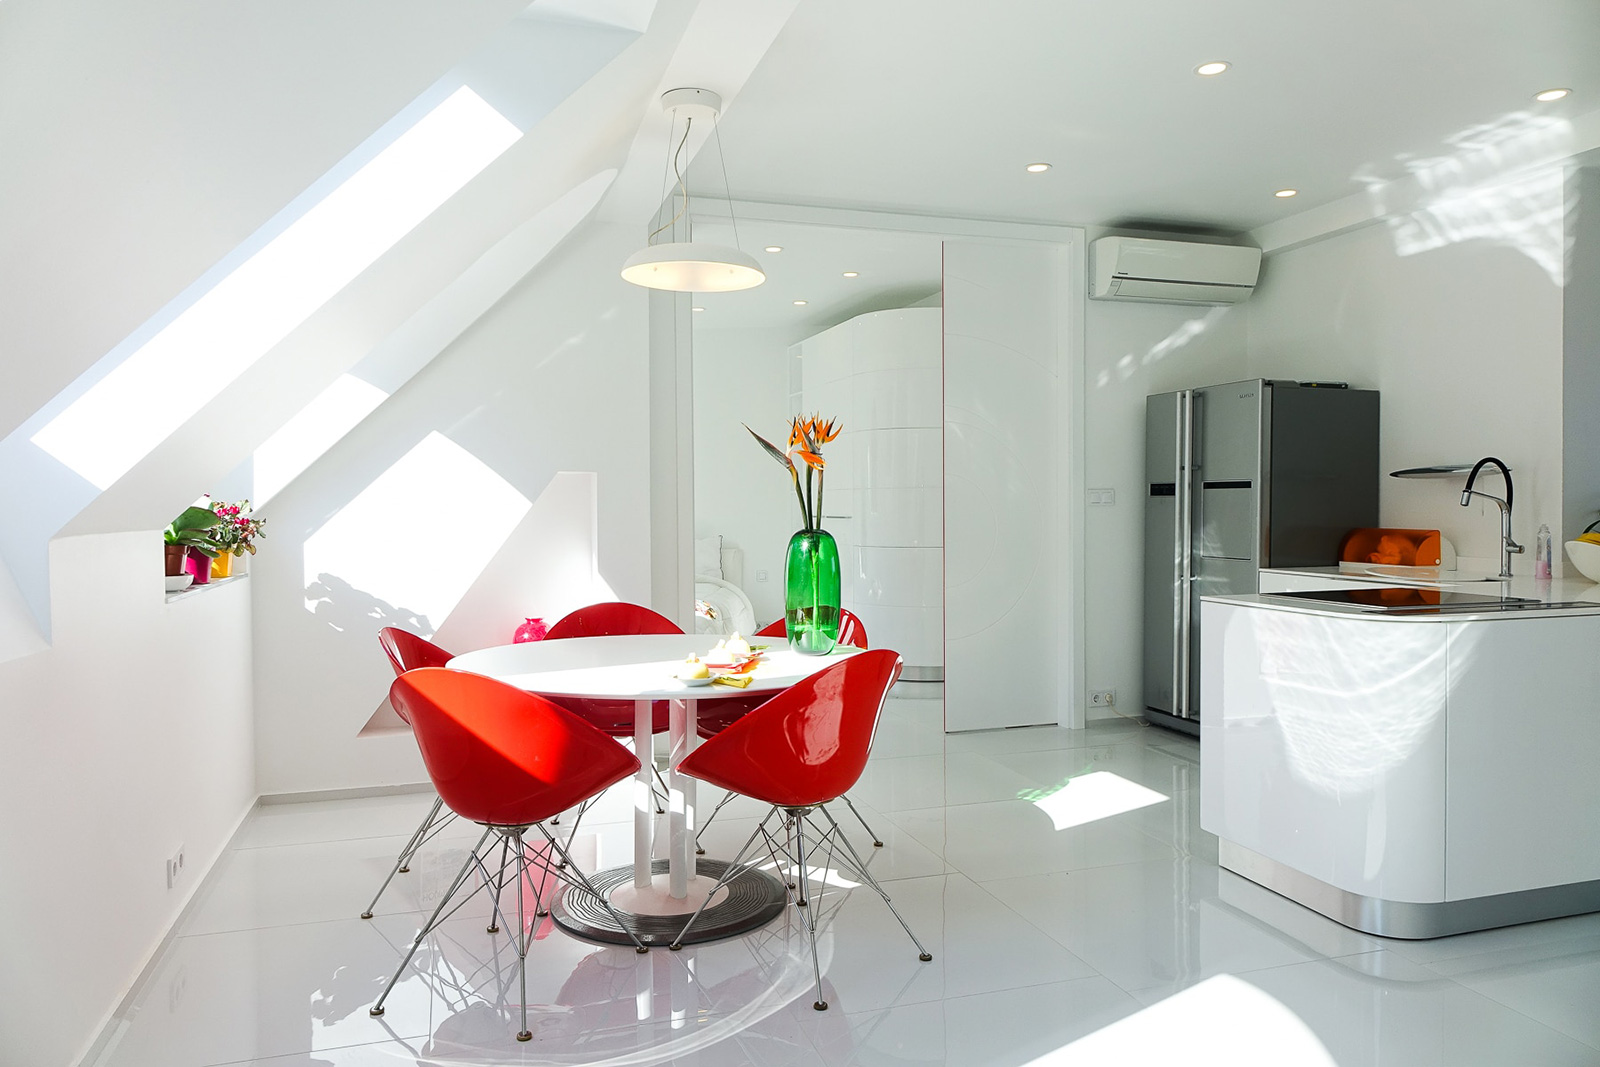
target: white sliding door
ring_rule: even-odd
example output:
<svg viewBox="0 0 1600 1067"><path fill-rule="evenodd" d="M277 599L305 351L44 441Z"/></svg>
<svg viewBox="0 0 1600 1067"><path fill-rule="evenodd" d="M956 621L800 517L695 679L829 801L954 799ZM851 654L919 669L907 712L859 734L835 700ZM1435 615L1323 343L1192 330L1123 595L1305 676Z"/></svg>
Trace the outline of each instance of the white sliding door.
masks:
<svg viewBox="0 0 1600 1067"><path fill-rule="evenodd" d="M947 731L1052 723L1072 724L1081 711L1068 697L1077 690L1075 663L1082 638L1073 625L1076 490L1072 459L1078 453L1074 418L1077 312L1081 304L1073 246L1021 241L951 240L944 243L944 447L945 715Z"/></svg>

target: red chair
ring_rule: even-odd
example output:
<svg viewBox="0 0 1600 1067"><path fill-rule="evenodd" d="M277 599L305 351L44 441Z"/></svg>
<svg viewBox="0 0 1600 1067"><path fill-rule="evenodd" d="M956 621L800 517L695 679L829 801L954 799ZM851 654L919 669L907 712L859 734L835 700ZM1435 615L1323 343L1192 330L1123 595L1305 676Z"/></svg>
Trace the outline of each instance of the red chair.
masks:
<svg viewBox="0 0 1600 1067"><path fill-rule="evenodd" d="M515 868L518 921L514 943L519 961L522 1007L520 1042L532 1039L527 1023L526 957L533 935L524 912L524 892L532 891L539 915L549 911L540 891L546 877L568 883L569 890L589 892L631 938L638 953L648 951L572 861L566 849L542 824L554 815L596 795L639 770L638 758L600 731L546 699L481 675L439 668L423 668L405 673L392 684L390 701L412 725L430 777L445 804L456 814L486 827L449 888L413 942L369 1014L383 1016L384 1002L425 937L476 893L491 889L496 922L508 925L498 899L509 869ZM529 829L538 828L547 847L531 850L524 836ZM481 874L480 884L460 895L474 869ZM489 858L498 846L502 857L498 869L491 869Z"/></svg>
<svg viewBox="0 0 1600 1067"><path fill-rule="evenodd" d="M825 848L830 858L841 844L838 862L880 895L915 944L924 963L932 958L911 930L825 807L855 784L865 767L876 725L889 690L903 667L899 656L890 650L873 650L854 655L794 685L704 743L681 761L679 771L720 787L773 805L706 899L748 867L744 860L763 837L767 852L774 856L792 840L795 904L810 939L817 990L814 1009L826 1010L815 946L817 897L808 898L810 860ZM772 813L783 813L783 842L766 829ZM676 951L704 908L703 903L669 947ZM808 848L807 827L815 837Z"/></svg>
<svg viewBox="0 0 1600 1067"><path fill-rule="evenodd" d="M683 630L670 620L648 608L625 602L602 602L578 609L566 615L549 628L545 640L604 636L650 634L683 634ZM614 738L631 739L635 734L635 708L631 701L563 697L557 703ZM669 706L667 701L657 701L652 706L652 734L666 733L669 728ZM652 760L652 769L661 790L657 805L657 814L664 812L659 800L667 794L667 788Z"/></svg>
<svg viewBox="0 0 1600 1067"><path fill-rule="evenodd" d="M702 703L697 718L697 733L702 738L710 738L767 701L764 697L724 698ZM865 627L858 617L847 610L841 609L838 645L851 645L863 649L869 648ZM843 800L866 831L875 847L883 847L883 842L846 795ZM733 794L729 794L720 801L701 826L696 838L696 854L704 855L704 849L699 846L699 838L724 806L731 801ZM757 632L756 637L787 638L784 619L780 619Z"/></svg>
<svg viewBox="0 0 1600 1067"><path fill-rule="evenodd" d="M453 654L417 635L394 627L385 627L379 631L380 645L387 656L397 677L409 670L425 667L444 667ZM410 860L421 846L434 836L455 818L454 814L442 811L442 800L436 797L428 813L400 852L392 869L361 918L370 920L379 900L397 873L408 873ZM396 705L396 713L410 725L406 713Z"/></svg>

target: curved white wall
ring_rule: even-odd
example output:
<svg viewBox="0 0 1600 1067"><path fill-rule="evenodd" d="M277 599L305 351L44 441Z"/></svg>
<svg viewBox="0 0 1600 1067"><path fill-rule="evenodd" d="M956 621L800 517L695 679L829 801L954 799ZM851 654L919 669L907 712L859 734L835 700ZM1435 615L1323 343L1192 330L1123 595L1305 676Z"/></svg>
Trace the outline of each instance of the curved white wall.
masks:
<svg viewBox="0 0 1600 1067"><path fill-rule="evenodd" d="M801 361L799 410L840 418L845 430L826 450L828 469L824 499L824 526L837 537L841 553L843 606L861 617L873 646L896 649L904 658L909 678L938 678L943 667L942 312L938 307L887 310L861 315L804 341L790 351Z"/></svg>

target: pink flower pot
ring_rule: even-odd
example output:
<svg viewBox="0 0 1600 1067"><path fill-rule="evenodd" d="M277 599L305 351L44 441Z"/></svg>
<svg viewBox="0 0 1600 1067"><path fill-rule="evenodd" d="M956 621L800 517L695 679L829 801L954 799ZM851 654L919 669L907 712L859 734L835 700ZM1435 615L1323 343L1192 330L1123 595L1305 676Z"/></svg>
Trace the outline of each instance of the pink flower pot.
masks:
<svg viewBox="0 0 1600 1067"><path fill-rule="evenodd" d="M211 567L212 559L198 552L190 552L185 561L185 570L193 576L193 585L208 584L211 576Z"/></svg>

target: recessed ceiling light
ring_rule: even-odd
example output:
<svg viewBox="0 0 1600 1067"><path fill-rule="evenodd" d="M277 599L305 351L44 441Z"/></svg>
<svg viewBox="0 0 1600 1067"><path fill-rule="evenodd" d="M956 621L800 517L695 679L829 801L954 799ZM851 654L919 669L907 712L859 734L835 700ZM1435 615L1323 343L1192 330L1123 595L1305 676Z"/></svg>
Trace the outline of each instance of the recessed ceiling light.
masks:
<svg viewBox="0 0 1600 1067"><path fill-rule="evenodd" d="M1210 61L1199 65L1194 69L1197 75L1208 77L1217 75L1229 69L1230 63L1223 61Z"/></svg>
<svg viewBox="0 0 1600 1067"><path fill-rule="evenodd" d="M1042 173L1051 169L1051 164L1043 162L1035 162L1027 165L1025 169L1028 173Z"/></svg>
<svg viewBox="0 0 1600 1067"><path fill-rule="evenodd" d="M793 303L796 306L803 306L807 305L808 301L801 299L797 300L794 300Z"/></svg>
<svg viewBox="0 0 1600 1067"><path fill-rule="evenodd" d="M765 247L764 251L768 253L779 253L783 251L782 246L772 245Z"/></svg>
<svg viewBox="0 0 1600 1067"><path fill-rule="evenodd" d="M1297 195L1298 190L1291 188L1276 190L1274 196L1278 198L1289 198Z"/></svg>
<svg viewBox="0 0 1600 1067"><path fill-rule="evenodd" d="M702 312L706 309L702 306L694 306L691 311L698 312Z"/></svg>
<svg viewBox="0 0 1600 1067"><path fill-rule="evenodd" d="M851 271L845 271L842 276L846 278L854 278L859 276L859 272Z"/></svg>
<svg viewBox="0 0 1600 1067"><path fill-rule="evenodd" d="M1534 99L1539 102L1552 102L1564 98L1570 94L1570 90L1565 88L1553 88L1542 91L1536 94Z"/></svg>

